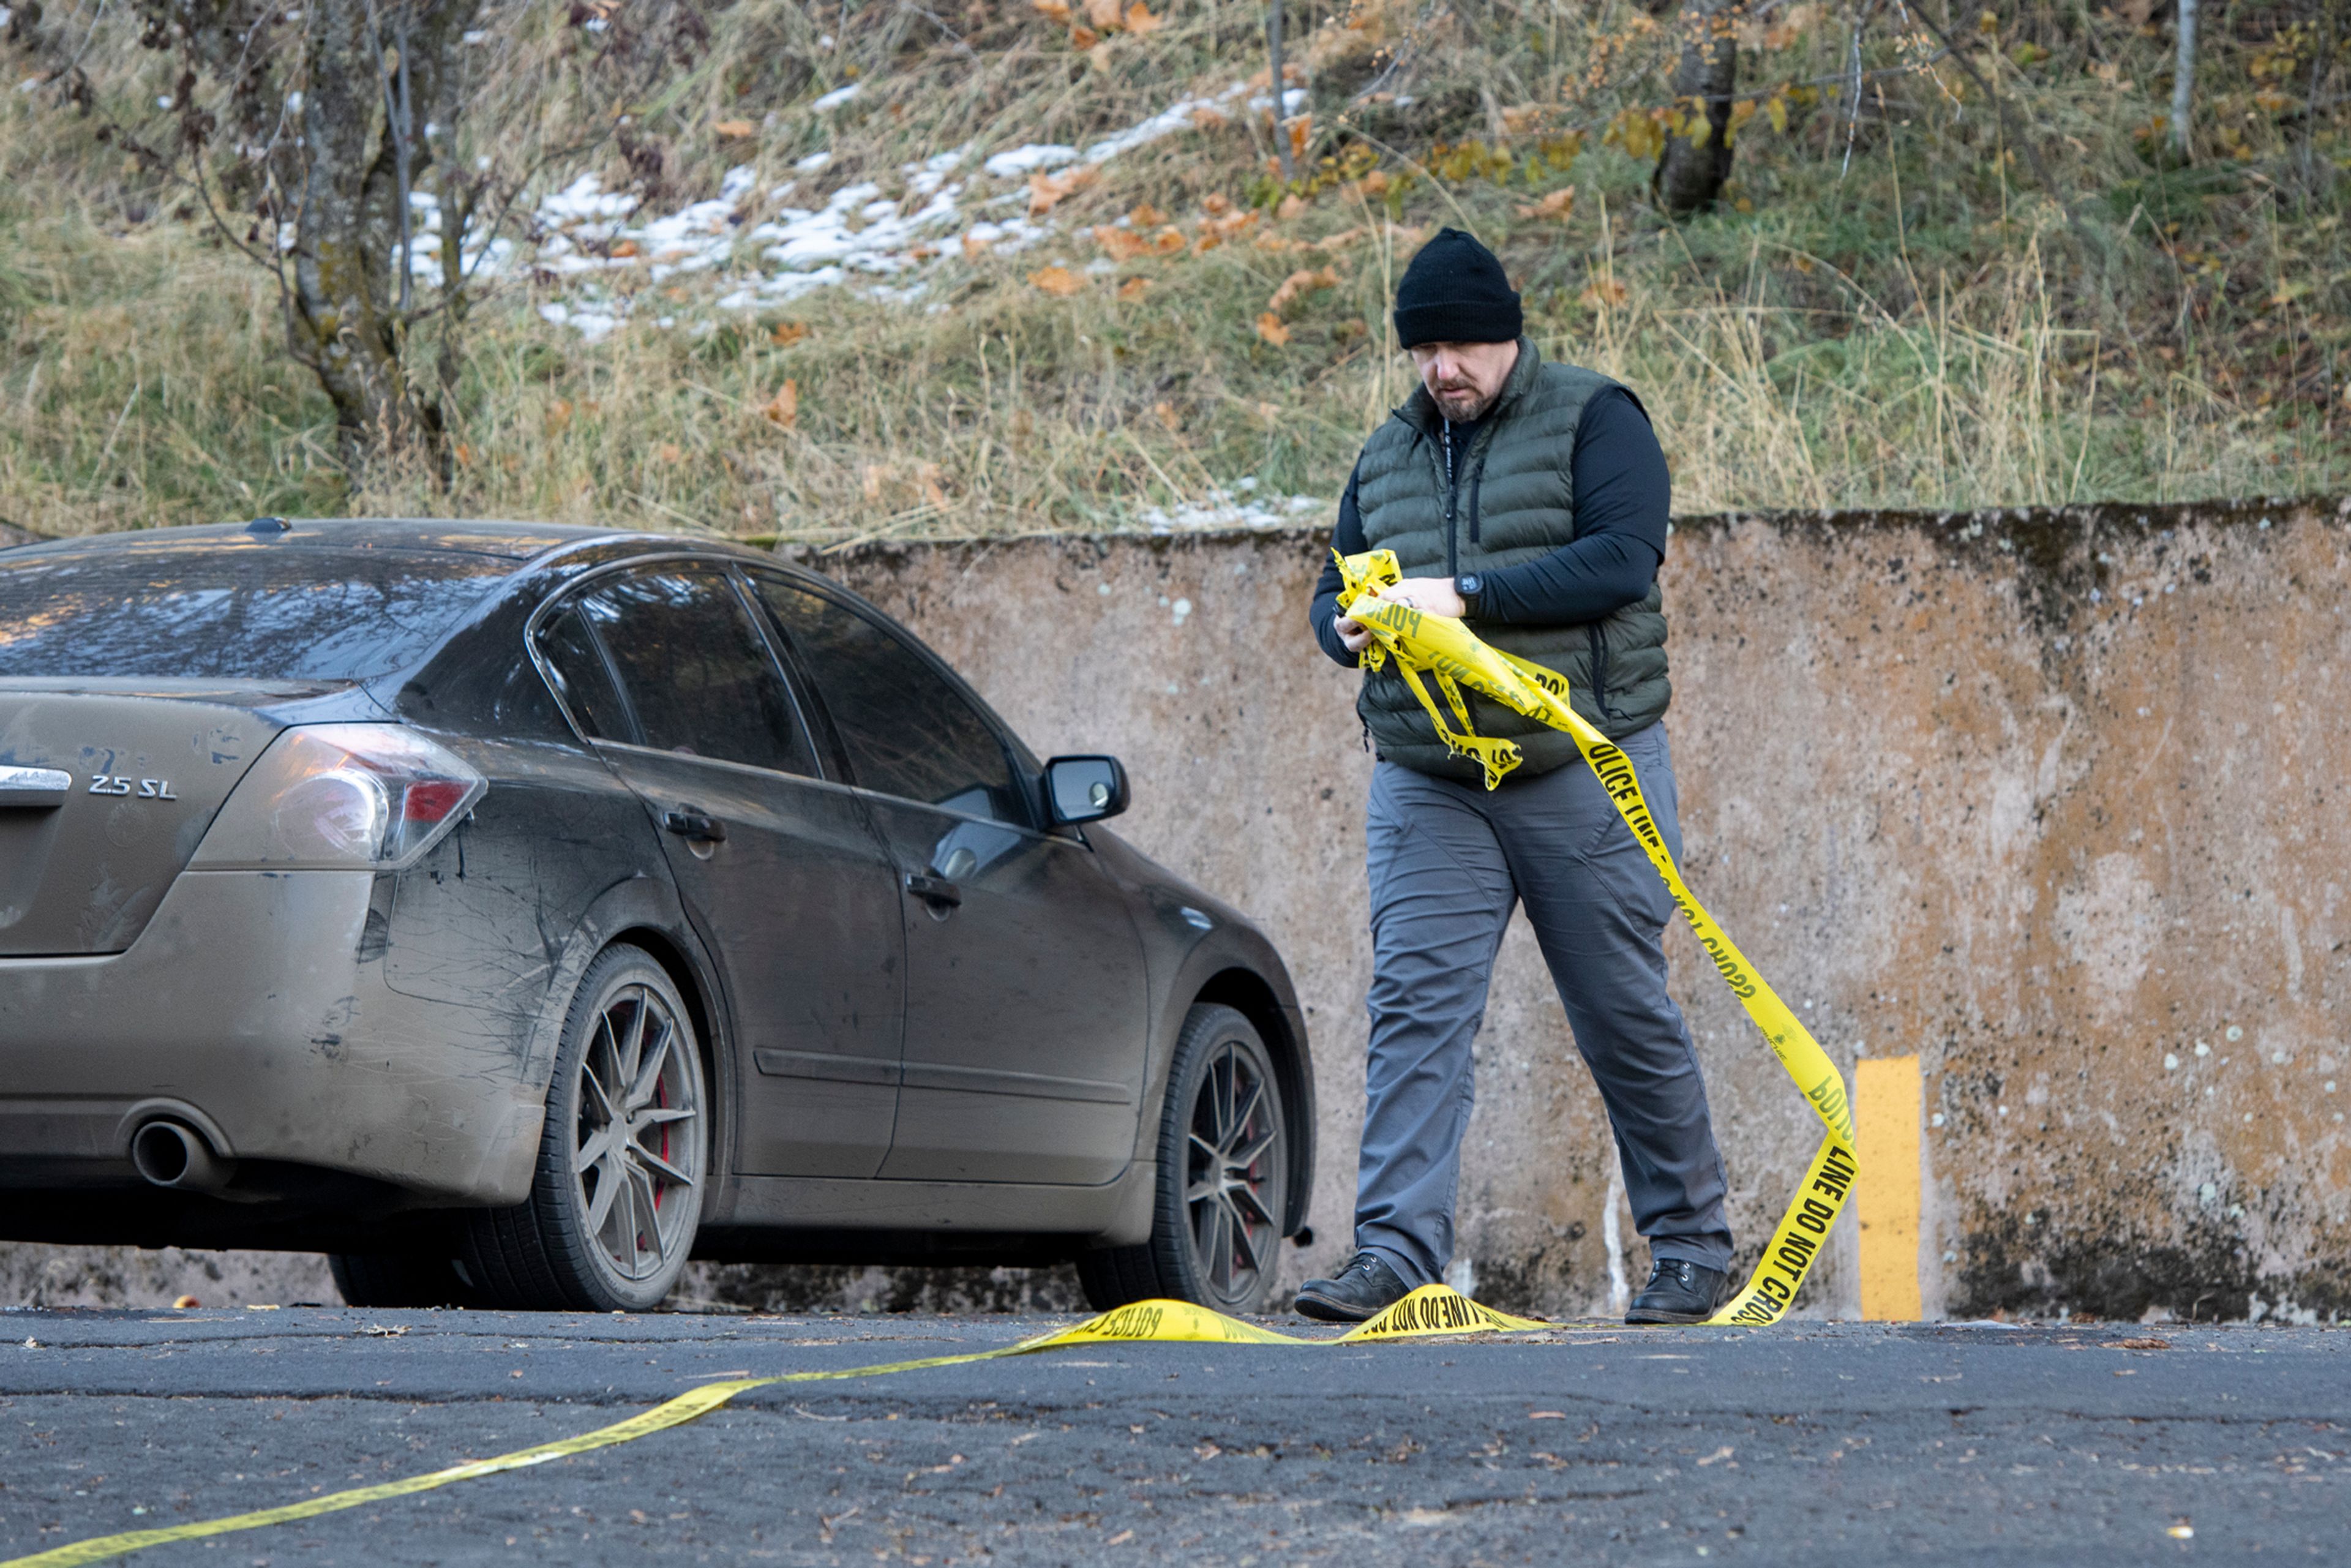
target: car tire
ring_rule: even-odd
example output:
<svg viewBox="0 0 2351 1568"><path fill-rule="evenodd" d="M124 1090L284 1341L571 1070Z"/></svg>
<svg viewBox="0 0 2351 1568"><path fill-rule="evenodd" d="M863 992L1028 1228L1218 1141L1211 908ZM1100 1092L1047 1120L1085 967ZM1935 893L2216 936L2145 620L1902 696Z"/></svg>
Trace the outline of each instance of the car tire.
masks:
<svg viewBox="0 0 2351 1568"><path fill-rule="evenodd" d="M517 1310L643 1311L657 1308L671 1291L691 1252L708 1182L710 1118L703 1064L690 1013L669 974L643 949L619 944L599 956L580 980L560 1037L532 1190L523 1204L469 1215L463 1227L461 1260L484 1305Z"/></svg>
<svg viewBox="0 0 2351 1568"><path fill-rule="evenodd" d="M460 1273L454 1257L418 1252L329 1254L328 1261L331 1277L344 1302L351 1307L419 1309L473 1305L475 1294Z"/></svg>
<svg viewBox="0 0 2351 1568"><path fill-rule="evenodd" d="M1270 1053L1254 1025L1236 1009L1204 1003L1189 1010L1171 1063L1159 1136L1153 1234L1147 1242L1081 1254L1077 1265L1087 1299L1097 1311L1151 1298L1180 1299L1233 1315L1261 1312L1274 1290L1286 1205L1291 1134Z"/></svg>

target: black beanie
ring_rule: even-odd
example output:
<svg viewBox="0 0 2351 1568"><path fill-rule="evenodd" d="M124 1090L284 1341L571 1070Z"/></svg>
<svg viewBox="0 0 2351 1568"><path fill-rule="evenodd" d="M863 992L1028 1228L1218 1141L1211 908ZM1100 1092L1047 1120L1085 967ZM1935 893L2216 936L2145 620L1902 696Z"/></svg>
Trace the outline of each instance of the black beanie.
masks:
<svg viewBox="0 0 2351 1568"><path fill-rule="evenodd" d="M1520 337L1524 322L1520 299L1496 256L1470 234L1446 226L1428 241L1413 258L1398 285L1394 319L1401 348L1408 349L1429 342L1510 342Z"/></svg>

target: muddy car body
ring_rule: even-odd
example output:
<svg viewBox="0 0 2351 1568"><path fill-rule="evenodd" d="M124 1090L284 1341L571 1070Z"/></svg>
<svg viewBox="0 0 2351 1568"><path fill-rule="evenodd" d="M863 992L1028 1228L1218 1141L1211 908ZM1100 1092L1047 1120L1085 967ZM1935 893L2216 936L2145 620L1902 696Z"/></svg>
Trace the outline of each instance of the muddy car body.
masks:
<svg viewBox="0 0 2351 1568"><path fill-rule="evenodd" d="M9 1239L326 1250L355 1301L650 1305L684 1260L1032 1262L1075 1256L1097 1301L1175 1292L1240 1308L1263 1299L1277 1239L1299 1229L1311 1174L1311 1077L1302 1021L1280 956L1247 919L1136 853L1098 820L1124 805L1124 775L1106 758L1040 761L941 663L871 607L820 578L746 549L674 538L520 524L260 521L0 549L0 1176Z"/></svg>

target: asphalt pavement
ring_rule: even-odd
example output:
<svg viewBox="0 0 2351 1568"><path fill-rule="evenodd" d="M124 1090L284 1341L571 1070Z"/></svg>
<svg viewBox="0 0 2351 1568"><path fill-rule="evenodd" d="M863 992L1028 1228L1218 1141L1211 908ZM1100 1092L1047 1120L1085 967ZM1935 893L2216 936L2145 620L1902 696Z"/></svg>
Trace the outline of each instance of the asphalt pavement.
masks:
<svg viewBox="0 0 2351 1568"><path fill-rule="evenodd" d="M1797 1322L1767 1331L1562 1327L1534 1335L1354 1348L1158 1344L1082 1347L855 1381L761 1387L692 1424L621 1446L316 1519L141 1552L140 1564L785 1563L1288 1564L1377 1563L2130 1563L2351 1555L2351 1328L1869 1325ZM800 1318L287 1310L164 1312L0 1310L0 1562L88 1537L260 1509L523 1448L611 1424L706 1381L990 1349L1061 1322L1005 1316Z"/></svg>

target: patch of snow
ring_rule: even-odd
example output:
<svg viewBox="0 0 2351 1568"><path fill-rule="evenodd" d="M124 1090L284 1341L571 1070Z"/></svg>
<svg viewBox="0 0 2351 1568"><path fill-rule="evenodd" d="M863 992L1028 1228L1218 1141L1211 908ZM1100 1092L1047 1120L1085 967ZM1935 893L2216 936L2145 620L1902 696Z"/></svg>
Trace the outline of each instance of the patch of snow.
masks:
<svg viewBox="0 0 2351 1568"><path fill-rule="evenodd" d="M1077 161L1081 155L1078 149L1068 145L1031 143L987 157L983 166L989 175L1001 179L1014 178L1039 170L1047 169Z"/></svg>
<svg viewBox="0 0 2351 1568"><path fill-rule="evenodd" d="M854 81L823 95L814 100L812 107L817 112L828 112L844 105L860 96L863 86L862 82Z"/></svg>
<svg viewBox="0 0 2351 1568"><path fill-rule="evenodd" d="M1139 520L1154 534L1237 529L1277 529L1293 527L1308 516L1329 509L1329 498L1297 495L1259 499L1253 497L1259 481L1248 476L1227 486L1211 486L1200 499L1178 502L1171 507L1149 507L1138 513Z"/></svg>
<svg viewBox="0 0 2351 1568"><path fill-rule="evenodd" d="M942 262L1025 250L1057 232L1054 223L1023 216L1024 190L966 201L968 182L956 177L976 150L967 144L900 167L904 196L889 197L876 182L861 181L834 191L819 204L785 204L835 160L828 151L798 159L792 178L758 193L758 173L749 164L728 170L717 196L664 214L648 214L635 193L605 191L598 174L585 173L538 200L527 239L465 240L467 275L490 276L526 267L580 281L581 291L540 310L547 319L600 340L628 319L628 295L587 283L589 275L643 267L653 282L692 272L716 272L728 280L716 305L724 312L771 306L821 289L849 286L867 297L937 310L930 284L904 275ZM1006 180L1080 162L1098 167L1134 149L1195 126L1251 98L1246 82L1186 99L1083 149L1032 143L991 155L982 164L988 175ZM1167 528L1284 526L1297 511L1322 505L1309 498L1240 503L1220 491L1145 520ZM412 266L428 282L439 277L440 210L427 193L419 193ZM820 110L849 101L862 84L853 83L815 100ZM708 330L709 320L672 316L695 331ZM1252 106L1264 109L1270 99L1260 92ZM1106 264L1095 257L1087 270L1100 273Z"/></svg>

